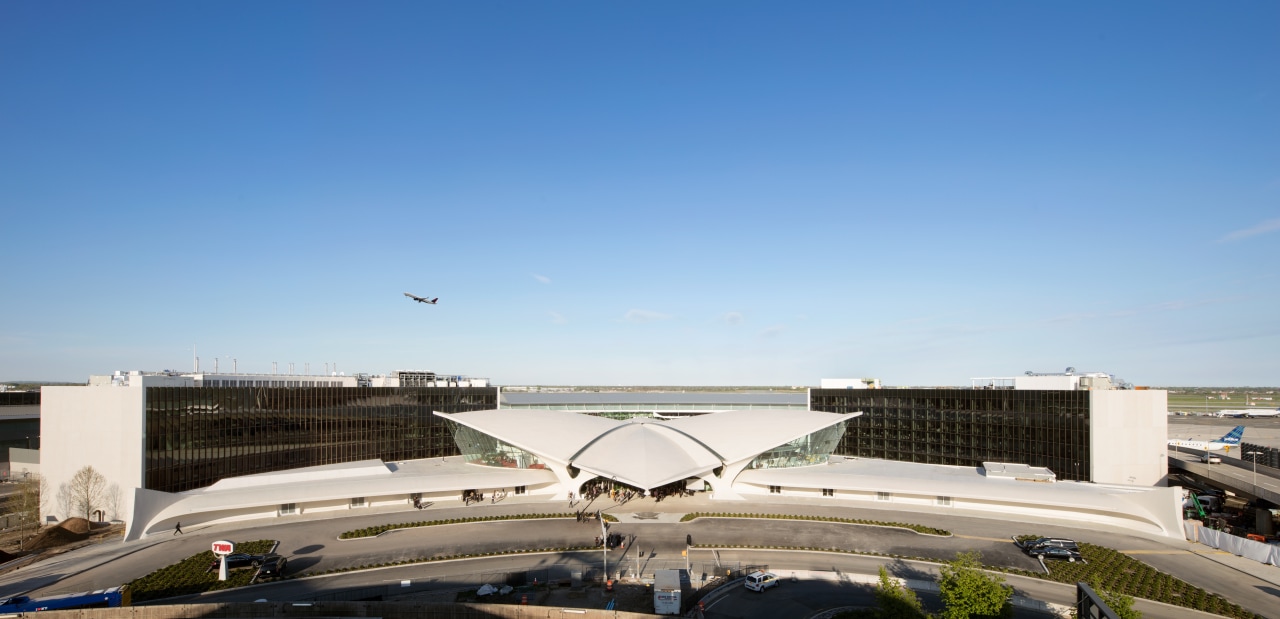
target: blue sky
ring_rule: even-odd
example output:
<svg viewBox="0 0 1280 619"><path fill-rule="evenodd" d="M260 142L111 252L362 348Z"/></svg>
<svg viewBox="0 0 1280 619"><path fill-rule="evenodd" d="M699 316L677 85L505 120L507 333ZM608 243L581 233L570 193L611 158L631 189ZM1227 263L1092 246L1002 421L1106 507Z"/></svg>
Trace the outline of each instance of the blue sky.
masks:
<svg viewBox="0 0 1280 619"><path fill-rule="evenodd" d="M815 385L822 377L871 376L893 385L967 384L969 378L1078 367L1152 385L1280 385L1280 78L1280 4L1274 2L984 3L721 2L255 3L8 2L0 4L0 256L7 277L0 300L0 380L84 380L90 373L191 368L194 345L203 365L267 373L271 366L372 372L415 368L490 377L497 384ZM441 298L434 308L410 302L404 291Z"/></svg>

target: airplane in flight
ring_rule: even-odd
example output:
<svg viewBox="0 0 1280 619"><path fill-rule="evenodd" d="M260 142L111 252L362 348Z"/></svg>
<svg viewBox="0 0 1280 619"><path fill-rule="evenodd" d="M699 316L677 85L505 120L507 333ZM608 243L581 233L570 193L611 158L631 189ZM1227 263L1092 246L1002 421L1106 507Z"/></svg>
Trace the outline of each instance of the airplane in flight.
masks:
<svg viewBox="0 0 1280 619"><path fill-rule="evenodd" d="M407 292L405 292L404 295L420 303L430 304L434 305L437 304L438 298L430 298L420 297Z"/></svg>
<svg viewBox="0 0 1280 619"><path fill-rule="evenodd" d="M1195 449L1207 451L1229 450L1232 447L1238 447L1241 443L1244 426L1237 426L1225 435L1219 438L1207 441L1203 440L1195 440L1173 439L1168 440L1168 446L1175 447Z"/></svg>
<svg viewBox="0 0 1280 619"><path fill-rule="evenodd" d="M1275 417L1280 415L1280 408L1275 409L1256 409L1234 410L1221 410L1222 416L1227 417L1242 418L1265 417Z"/></svg>

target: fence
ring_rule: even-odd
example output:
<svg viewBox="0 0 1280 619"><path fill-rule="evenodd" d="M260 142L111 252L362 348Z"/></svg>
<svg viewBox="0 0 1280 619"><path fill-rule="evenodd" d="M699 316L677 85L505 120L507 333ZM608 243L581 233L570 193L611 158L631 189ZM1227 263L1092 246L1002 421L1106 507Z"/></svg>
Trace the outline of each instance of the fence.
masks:
<svg viewBox="0 0 1280 619"><path fill-rule="evenodd" d="M1239 556L1267 564L1280 566L1280 547L1240 537L1205 527L1193 521L1184 521L1184 529L1188 540L1230 552Z"/></svg>

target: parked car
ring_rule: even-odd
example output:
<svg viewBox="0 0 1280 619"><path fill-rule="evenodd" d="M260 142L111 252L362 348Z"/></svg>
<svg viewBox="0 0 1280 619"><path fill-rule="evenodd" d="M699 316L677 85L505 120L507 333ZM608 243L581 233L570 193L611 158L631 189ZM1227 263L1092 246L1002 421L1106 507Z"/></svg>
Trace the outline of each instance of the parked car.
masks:
<svg viewBox="0 0 1280 619"><path fill-rule="evenodd" d="M1041 546L1027 549L1028 554L1032 556L1037 556L1045 558L1066 560L1070 562L1074 562L1078 560L1083 561L1083 557L1077 548L1073 548L1050 546Z"/></svg>
<svg viewBox="0 0 1280 619"><path fill-rule="evenodd" d="M283 575L287 562L285 557L275 554L265 555L259 567L258 579L269 578L277 578Z"/></svg>
<svg viewBox="0 0 1280 619"><path fill-rule="evenodd" d="M1078 549L1078 545L1076 541L1068 538L1039 538L1018 544L1025 550L1049 546L1064 548Z"/></svg>
<svg viewBox="0 0 1280 619"><path fill-rule="evenodd" d="M250 567L258 567L271 558L280 558L280 555L272 553L261 555L252 555L244 553L234 553L226 556L228 570L231 570ZM207 571L211 571L219 569L219 559L215 559L211 564Z"/></svg>
<svg viewBox="0 0 1280 619"><path fill-rule="evenodd" d="M758 592L762 592L766 589L778 585L779 580L776 574L769 572L754 571L745 578L745 587L750 590Z"/></svg>

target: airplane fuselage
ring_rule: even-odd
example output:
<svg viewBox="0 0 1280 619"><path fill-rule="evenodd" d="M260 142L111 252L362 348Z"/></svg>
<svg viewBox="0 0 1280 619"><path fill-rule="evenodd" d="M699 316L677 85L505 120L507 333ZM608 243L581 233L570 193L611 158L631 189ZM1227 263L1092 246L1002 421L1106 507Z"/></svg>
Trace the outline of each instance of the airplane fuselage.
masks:
<svg viewBox="0 0 1280 619"><path fill-rule="evenodd" d="M1227 417L1246 418L1275 417L1280 415L1280 409L1245 409L1243 410L1225 410L1221 411L1222 415Z"/></svg>

